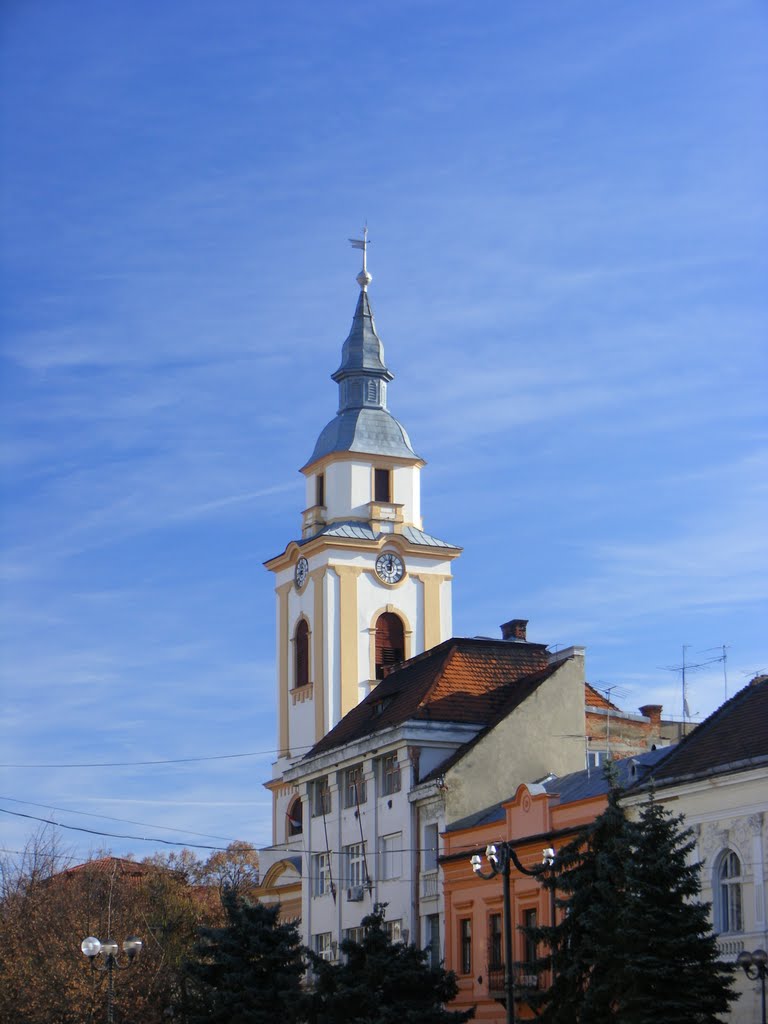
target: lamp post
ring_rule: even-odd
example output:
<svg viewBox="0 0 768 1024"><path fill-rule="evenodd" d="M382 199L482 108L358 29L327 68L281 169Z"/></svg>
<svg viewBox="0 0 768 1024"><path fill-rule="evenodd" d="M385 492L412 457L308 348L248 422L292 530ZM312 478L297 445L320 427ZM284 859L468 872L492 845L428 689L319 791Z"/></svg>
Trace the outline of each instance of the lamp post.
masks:
<svg viewBox="0 0 768 1024"><path fill-rule="evenodd" d="M114 1013L113 1000L114 990L113 973L115 969L127 969L132 966L143 945L142 940L135 936L130 936L123 941L122 948L123 952L128 958L128 964L120 964L117 959L118 949L118 943L112 939L108 939L103 942L93 936L89 936L81 942L81 951L90 961L92 969L106 972L108 977L107 1018L107 1024L114 1024ZM105 959L103 965L97 966L96 958L100 955Z"/></svg>
<svg viewBox="0 0 768 1024"><path fill-rule="evenodd" d="M737 964L743 968L748 978L752 980L761 980L761 1002L762 1024L766 1024L766 976L768 972L768 952L762 949L758 949L752 952L744 951L737 956Z"/></svg>
<svg viewBox="0 0 768 1024"><path fill-rule="evenodd" d="M537 876L553 866L555 855L554 849L548 848L543 850L542 864L533 869L528 869L521 862L511 843L506 841L488 845L485 852L490 868L490 872L482 872L482 857L475 853L470 859L472 869L477 876L489 881L499 875L503 877L503 918L504 940L504 983L506 1020L507 1024L514 1024L515 1020L512 947L512 925L510 877L512 864L524 875Z"/></svg>

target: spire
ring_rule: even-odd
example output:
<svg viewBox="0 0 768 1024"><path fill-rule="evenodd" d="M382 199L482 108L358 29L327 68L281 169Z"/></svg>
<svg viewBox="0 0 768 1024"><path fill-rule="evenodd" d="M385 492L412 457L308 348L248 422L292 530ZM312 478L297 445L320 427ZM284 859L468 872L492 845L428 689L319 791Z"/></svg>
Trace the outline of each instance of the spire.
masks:
<svg viewBox="0 0 768 1024"><path fill-rule="evenodd" d="M331 377L339 384L339 412L354 408L369 407L386 409L386 383L393 379L393 375L385 365L383 345L377 334L367 289L373 278L367 268L368 231L366 226L363 233L363 239L350 239L353 248L361 249L363 254L362 269L356 278L361 289L350 332L343 345L341 366Z"/></svg>
<svg viewBox="0 0 768 1024"><path fill-rule="evenodd" d="M339 405L337 415L322 431L308 465L333 451L353 451L397 456L403 458L417 458L405 429L387 410L387 385L394 377L384 362L384 348L377 334L367 289L373 278L367 268L368 231L366 225L362 239L350 239L351 246L363 252L362 269L356 278L360 291L350 331L343 345L341 363L331 378L339 384Z"/></svg>

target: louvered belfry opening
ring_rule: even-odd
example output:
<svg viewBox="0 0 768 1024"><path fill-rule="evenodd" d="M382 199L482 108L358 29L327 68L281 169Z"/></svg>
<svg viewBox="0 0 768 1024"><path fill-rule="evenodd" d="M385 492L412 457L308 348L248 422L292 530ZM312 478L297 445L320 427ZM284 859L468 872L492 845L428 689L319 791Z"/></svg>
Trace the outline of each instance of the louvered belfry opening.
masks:
<svg viewBox="0 0 768 1024"><path fill-rule="evenodd" d="M295 677L294 684L296 688L306 686L309 682L309 628L306 620L301 619L297 626L295 637Z"/></svg>
<svg viewBox="0 0 768 1024"><path fill-rule="evenodd" d="M375 650L375 659L376 679L383 679L393 667L404 660L404 632L402 620L394 613L386 612L379 616L376 625Z"/></svg>

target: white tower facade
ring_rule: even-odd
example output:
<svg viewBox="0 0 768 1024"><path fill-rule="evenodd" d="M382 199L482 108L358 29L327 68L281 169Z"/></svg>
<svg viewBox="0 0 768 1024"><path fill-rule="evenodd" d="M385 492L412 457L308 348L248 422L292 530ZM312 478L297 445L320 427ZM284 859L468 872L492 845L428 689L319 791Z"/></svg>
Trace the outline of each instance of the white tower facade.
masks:
<svg viewBox="0 0 768 1024"><path fill-rule="evenodd" d="M424 462L415 452L406 431L387 409L387 387L393 376L385 365L383 346L377 334L367 291L371 279L365 264L366 240L354 244L363 250L363 270L358 276L360 293L350 332L343 346L341 365L332 376L339 386L338 414L322 430L309 460L301 470L307 481L300 536L264 565L275 574L278 720L278 757L273 767L273 842L281 845L300 833L295 815L300 804L292 787L282 784L283 773L294 764L386 675L390 667L452 636L451 563L462 550L423 532L419 479Z"/></svg>

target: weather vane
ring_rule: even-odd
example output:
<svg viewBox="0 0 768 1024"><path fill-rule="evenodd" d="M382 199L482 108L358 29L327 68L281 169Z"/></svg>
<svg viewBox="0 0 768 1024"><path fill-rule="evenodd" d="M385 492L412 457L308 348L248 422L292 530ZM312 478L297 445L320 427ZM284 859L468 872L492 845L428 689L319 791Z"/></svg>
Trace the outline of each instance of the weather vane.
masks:
<svg viewBox="0 0 768 1024"><path fill-rule="evenodd" d="M362 250L363 256L362 271L357 275L356 279L360 286L362 291L366 291L372 279L372 275L368 272L367 267L368 227L365 224L362 239L354 239L350 238L349 240L353 248Z"/></svg>

